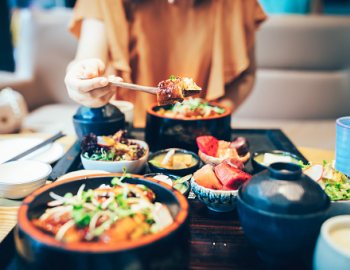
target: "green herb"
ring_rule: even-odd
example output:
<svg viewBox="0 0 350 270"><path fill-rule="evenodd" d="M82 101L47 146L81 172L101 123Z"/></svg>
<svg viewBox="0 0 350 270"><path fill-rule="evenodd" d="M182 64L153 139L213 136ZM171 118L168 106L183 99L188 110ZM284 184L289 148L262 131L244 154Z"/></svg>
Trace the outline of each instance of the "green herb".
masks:
<svg viewBox="0 0 350 270"><path fill-rule="evenodd" d="M114 186L118 185L122 186L123 185L122 181L125 179L133 177L130 175L132 174L127 173L125 166L123 169L123 175L120 177L114 177L111 182L112 185Z"/></svg>
<svg viewBox="0 0 350 270"><path fill-rule="evenodd" d="M169 80L174 81L176 80L176 77L174 75L170 75Z"/></svg>
<svg viewBox="0 0 350 270"><path fill-rule="evenodd" d="M121 193L117 195L116 194L115 198L118 205L120 207L123 209L127 209L129 208L128 203L127 203L125 194Z"/></svg>
<svg viewBox="0 0 350 270"><path fill-rule="evenodd" d="M298 161L297 165L299 165L300 166L302 170L304 170L310 167L311 166L310 162L309 164L304 164L303 161L299 160Z"/></svg>
<svg viewBox="0 0 350 270"><path fill-rule="evenodd" d="M94 195L94 193L92 189L90 189L86 191L83 191L82 196L83 201L86 202L91 202Z"/></svg>
<svg viewBox="0 0 350 270"><path fill-rule="evenodd" d="M90 223L91 217L89 213L85 212L83 208L81 207L75 207L74 205L73 209L72 216L76 225L79 227L84 227L88 225Z"/></svg>

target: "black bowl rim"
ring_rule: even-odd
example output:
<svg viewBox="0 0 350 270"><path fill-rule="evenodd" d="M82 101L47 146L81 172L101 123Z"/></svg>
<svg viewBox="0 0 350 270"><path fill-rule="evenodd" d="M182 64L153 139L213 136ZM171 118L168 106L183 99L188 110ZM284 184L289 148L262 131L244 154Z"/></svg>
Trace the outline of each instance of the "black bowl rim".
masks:
<svg viewBox="0 0 350 270"><path fill-rule="evenodd" d="M275 149L277 150L261 151L257 151L252 153L250 158L252 161L252 163L256 163L257 164L263 168L267 168L269 167L255 160L256 157L263 154L267 153L276 154L282 154L286 156L289 156L296 159L300 161L302 161L302 159L301 157L297 155L287 151L279 150Z"/></svg>
<svg viewBox="0 0 350 270"><path fill-rule="evenodd" d="M168 119L180 121L203 121L214 120L227 117L228 115L230 118L233 111L232 109L228 107L214 102L208 101L210 105L218 107L225 109L225 112L222 114L216 116L197 118L179 118L164 116L157 114L155 110L153 110L157 107L164 107L169 105L159 105L156 103L152 104L147 110L147 114L150 115L165 119Z"/></svg>
<svg viewBox="0 0 350 270"><path fill-rule="evenodd" d="M172 174L176 175L176 173L187 172L185 171L190 170L199 166L201 161L198 155L195 153L191 151L185 149L179 148L168 148L160 150L159 150L150 154L147 160L147 162L150 168L154 167L161 171L168 172L170 173L168 174ZM181 169L170 169L161 167L154 165L149 162L151 160L156 156L162 154L171 150L171 149L175 149L175 153L182 152L180 153L191 154L197 161L193 166Z"/></svg>
<svg viewBox="0 0 350 270"><path fill-rule="evenodd" d="M174 222L163 230L155 234L144 236L136 241L126 241L115 244L103 244L95 242L89 243L73 243L68 245L64 243L57 241L54 237L49 235L37 228L33 224L27 217L27 215L30 203L39 195L57 186L64 185L76 181L85 181L86 179L93 178L119 177L124 174L119 173L112 173L108 174L94 174L86 176L79 176L73 177L60 181L45 185L35 191L24 199L24 200L18 211L18 221L17 226L30 237L43 244L49 247L64 251L88 253L99 253L122 252L143 247L151 244L173 233L184 224L185 224L188 217L189 207L188 201L180 192L166 184L151 178L144 178L142 175L132 174L132 178L153 182L172 192L179 204L179 212L175 218L174 216Z"/></svg>
<svg viewBox="0 0 350 270"><path fill-rule="evenodd" d="M242 186L241 186L238 191L237 196L237 202L242 203L242 205L243 205L251 210L263 215L270 216L268 217L281 218L292 219L294 220L302 218L313 218L319 216L325 215L328 210L329 210L331 203L329 199L328 204L326 208L322 210L316 212L305 214L294 214L296 215L290 214L285 214L270 212L253 207L242 199L241 194Z"/></svg>

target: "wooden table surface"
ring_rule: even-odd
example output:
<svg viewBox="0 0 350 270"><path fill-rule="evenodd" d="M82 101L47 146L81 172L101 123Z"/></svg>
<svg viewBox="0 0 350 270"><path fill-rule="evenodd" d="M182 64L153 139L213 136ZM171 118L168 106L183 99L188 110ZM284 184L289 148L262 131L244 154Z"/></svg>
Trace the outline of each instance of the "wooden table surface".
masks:
<svg viewBox="0 0 350 270"><path fill-rule="evenodd" d="M2 206L0 204L0 243L16 224L16 219L18 207L14 207ZM306 158L314 163L322 163L323 160L330 160L334 159L334 152L324 150L300 147L299 149ZM230 233L228 232L226 239L219 239L217 243L214 242L210 243L210 246L204 247L210 250L214 247L218 250L218 254L225 251L226 247L231 244L230 241ZM0 135L0 140L3 139L13 138L26 136L27 137L31 136L36 137L40 136L44 138L48 137L48 135L40 134L18 134L14 135ZM67 149L72 145L75 140L75 136L67 136L57 141L60 143ZM203 215L213 215L215 222L222 222L223 224L227 223L227 218L223 215L220 216L215 213L209 213L212 211L208 211ZM205 234L209 227L205 227L197 226L195 228L191 228L194 234ZM198 211L204 211L207 209L197 201L190 202L192 208ZM196 246L201 246L202 252L204 243L193 243L194 245L192 252L196 252ZM238 249L237 251L238 257L241 253ZM237 224L233 224L233 226L240 226L238 223ZM201 263L197 264L200 265Z"/></svg>

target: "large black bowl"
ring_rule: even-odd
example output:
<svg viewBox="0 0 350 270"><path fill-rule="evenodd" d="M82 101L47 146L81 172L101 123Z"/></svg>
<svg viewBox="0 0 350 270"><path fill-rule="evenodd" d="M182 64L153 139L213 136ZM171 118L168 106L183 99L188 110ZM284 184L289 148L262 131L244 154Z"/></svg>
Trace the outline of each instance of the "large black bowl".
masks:
<svg viewBox="0 0 350 270"><path fill-rule="evenodd" d="M56 240L51 236L39 230L30 221L43 213L48 201L52 200L49 195L50 191L62 195L68 192L76 193L80 186L84 183L87 188L96 188L102 184L109 184L113 176L120 176L120 174L111 174L107 175L96 175L86 179L76 177L42 187L26 198L19 210L18 223L15 234L16 249L19 255L18 265L26 269L127 269L182 269L187 268L189 252L188 204L186 198L177 191L158 181L146 180L136 175L124 181L135 184L143 184L152 189L155 193L158 201L167 205L174 219L174 223L160 232L153 235L145 236L137 240L115 244L87 243L65 244Z"/></svg>
<svg viewBox="0 0 350 270"><path fill-rule="evenodd" d="M233 111L225 107L226 111L222 115L197 119L183 118L172 118L163 116L158 114L157 111L161 108L167 109L170 105L162 106L152 105L147 111L147 115L145 135L146 142L149 144L151 151L154 151L166 148L183 148L192 151L197 152L198 150L196 143L196 137L204 135L211 135L221 140L230 140L231 132L230 124L231 122L231 112ZM217 106L219 106L214 103L210 103Z"/></svg>

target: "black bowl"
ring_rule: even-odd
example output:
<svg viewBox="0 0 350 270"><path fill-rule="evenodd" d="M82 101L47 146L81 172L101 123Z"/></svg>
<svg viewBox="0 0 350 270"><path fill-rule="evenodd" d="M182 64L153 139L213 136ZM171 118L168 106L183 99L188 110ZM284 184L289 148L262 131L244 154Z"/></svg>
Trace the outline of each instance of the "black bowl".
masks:
<svg viewBox="0 0 350 270"><path fill-rule="evenodd" d="M296 155L289 152L278 150L273 150L269 151L264 151L254 152L251 156L251 162L254 169L254 172L257 173L262 171L268 168L268 166L264 165L264 164L257 161L256 158L258 156L263 155L266 153L275 154L277 155L288 156L294 159L300 161L304 161L300 157Z"/></svg>
<svg viewBox="0 0 350 270"><path fill-rule="evenodd" d="M199 156L194 153L190 151L183 149L181 149L177 148L175 152L176 153L190 154L197 161L195 165L191 167L182 169L170 169L156 166L149 161L161 154L167 153L170 149L166 149L155 152L148 156L148 165L151 172L157 173L170 174L174 175L183 176L190 174L192 174L199 169L200 161Z"/></svg>
<svg viewBox="0 0 350 270"><path fill-rule="evenodd" d="M144 184L155 192L158 201L167 205L174 219L173 224L156 234L142 237L138 240L115 244L85 243L64 244L56 240L51 236L41 231L32 224L31 220L38 217L43 213L48 201L52 200L48 193L52 192L62 195L68 192L76 193L83 182L87 188L96 188L102 184L110 184L112 176L120 176L120 174L111 174L107 176L102 174L93 176L83 179L76 177L44 186L27 197L19 209L18 223L15 235L16 248L20 258L20 264L26 269L152 269L183 269L188 266L189 246L188 204L186 198L177 191L160 182L143 179L139 176L135 175L124 181L135 184Z"/></svg>
<svg viewBox="0 0 350 270"><path fill-rule="evenodd" d="M197 152L198 150L196 142L196 137L204 135L211 135L221 140L225 140L229 141L231 138L231 129L230 125L231 121L231 114L232 110L225 108L226 112L219 116L202 118L198 119L174 118L167 117L157 114L157 111L161 108L167 109L170 105L162 106L152 105L147 111L147 115L145 135L146 142L149 144L151 151L155 151L161 149L173 147L182 148L192 151ZM210 104L223 107L215 104L214 102Z"/></svg>
<svg viewBox="0 0 350 270"><path fill-rule="evenodd" d="M125 117L123 113L116 107L110 104L104 106L99 108L92 108L81 106L73 117L73 121L75 130L77 135L80 140L85 136L92 133L98 136L105 135L111 135L115 134L119 130L125 128Z"/></svg>
<svg viewBox="0 0 350 270"><path fill-rule="evenodd" d="M326 217L326 211L321 211L310 214L293 215L283 214L278 214L265 211L253 207L242 200L242 188L239 189L237 200L237 207L240 223L243 228L246 237L257 250L260 257L264 262L271 266L277 266L281 269L288 269L293 266L297 266L310 267L313 251L319 232L321 226Z"/></svg>

